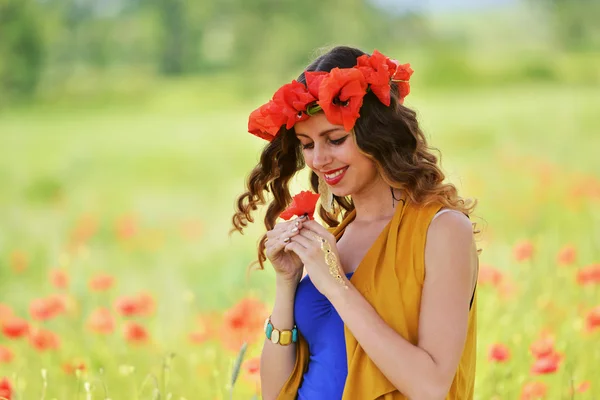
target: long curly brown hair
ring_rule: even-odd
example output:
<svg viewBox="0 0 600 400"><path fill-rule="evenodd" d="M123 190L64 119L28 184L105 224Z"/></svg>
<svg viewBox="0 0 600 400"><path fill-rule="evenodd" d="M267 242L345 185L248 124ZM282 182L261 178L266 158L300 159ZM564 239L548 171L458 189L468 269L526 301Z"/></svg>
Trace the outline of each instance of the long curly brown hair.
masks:
<svg viewBox="0 0 600 400"><path fill-rule="evenodd" d="M353 133L360 152L372 160L385 182L391 187L403 190L411 201L418 204L440 203L445 207L460 211L470 216L476 205L476 200L464 200L459 196L455 186L444 182L445 176L438 166L438 159L434 154L418 124L416 112L399 103L397 88L392 84L391 102L390 106L383 105L371 91L366 94ZM247 191L237 198L237 209L232 219L233 227L229 234L237 231L243 234L243 228L254 221L251 214L260 205L266 205L265 192L270 192L274 198L268 205L264 221L267 230L273 229L279 216L293 200L288 185L296 173L305 167L301 144L293 129L288 130L283 127L277 136L265 146L258 163L251 172L246 183ZM329 71L335 67L350 68L356 65L358 57L366 53L358 49L344 46L339 46L320 56L307 67L306 71ZM333 195L337 210L331 215L323 207L319 207L319 215L329 227L339 226L338 216L342 213L342 220L354 207L352 199ZM259 264L259 269L264 269L266 233L258 242L258 259L249 266ZM311 171L310 184L314 192L318 192L318 175ZM297 80L305 85L305 78L303 72Z"/></svg>

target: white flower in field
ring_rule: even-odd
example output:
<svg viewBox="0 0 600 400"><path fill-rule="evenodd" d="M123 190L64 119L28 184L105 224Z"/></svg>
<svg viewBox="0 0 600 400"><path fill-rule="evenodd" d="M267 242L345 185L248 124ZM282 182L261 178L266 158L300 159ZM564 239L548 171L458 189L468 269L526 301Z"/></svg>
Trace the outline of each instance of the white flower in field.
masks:
<svg viewBox="0 0 600 400"><path fill-rule="evenodd" d="M124 376L127 376L131 374L135 371L135 367L131 365L120 365L118 369L120 374Z"/></svg>

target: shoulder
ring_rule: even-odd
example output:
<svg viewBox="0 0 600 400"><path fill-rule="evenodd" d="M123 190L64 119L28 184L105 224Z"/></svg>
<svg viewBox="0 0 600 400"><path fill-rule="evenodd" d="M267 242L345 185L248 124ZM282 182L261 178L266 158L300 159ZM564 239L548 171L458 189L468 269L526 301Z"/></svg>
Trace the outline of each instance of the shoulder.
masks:
<svg viewBox="0 0 600 400"><path fill-rule="evenodd" d="M476 248L474 240L472 223L466 215L459 211L447 209L441 209L434 217L428 227L425 251L426 265L430 267L443 268L446 266L455 271L457 267L467 272L473 270L476 263Z"/></svg>
<svg viewBox="0 0 600 400"><path fill-rule="evenodd" d="M428 236L436 237L440 236L444 237L453 236L457 236L457 239L470 239L472 236L472 224L468 216L457 210L442 208L433 217L427 231Z"/></svg>

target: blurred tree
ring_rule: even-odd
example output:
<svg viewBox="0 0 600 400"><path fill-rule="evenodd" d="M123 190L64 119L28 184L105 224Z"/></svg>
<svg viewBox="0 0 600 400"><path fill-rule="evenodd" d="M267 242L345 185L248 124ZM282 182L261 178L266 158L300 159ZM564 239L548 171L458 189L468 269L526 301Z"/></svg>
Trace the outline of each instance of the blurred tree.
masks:
<svg viewBox="0 0 600 400"><path fill-rule="evenodd" d="M549 11L557 38L562 46L564 50L578 50L597 49L600 44L600 4L599 0L528 0L535 5L540 5Z"/></svg>
<svg viewBox="0 0 600 400"><path fill-rule="evenodd" d="M40 31L40 18L33 0L0 0L0 101L23 96L28 97L33 95L39 82L43 67L44 44L42 35Z"/></svg>

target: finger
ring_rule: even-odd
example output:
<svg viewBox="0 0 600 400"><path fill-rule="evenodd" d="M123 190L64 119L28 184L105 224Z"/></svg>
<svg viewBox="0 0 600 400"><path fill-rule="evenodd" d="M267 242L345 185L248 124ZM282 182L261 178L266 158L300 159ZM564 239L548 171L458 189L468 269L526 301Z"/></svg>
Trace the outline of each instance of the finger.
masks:
<svg viewBox="0 0 600 400"><path fill-rule="evenodd" d="M300 244L304 247L308 249L314 247L318 244L317 243L314 239L309 236L311 234L301 232L300 234L293 237L291 239L292 242L296 242Z"/></svg>
<svg viewBox="0 0 600 400"><path fill-rule="evenodd" d="M317 222L313 220L309 221L307 221L303 223L303 229L306 229L311 231L327 239L332 237L332 235L327 229Z"/></svg>
<svg viewBox="0 0 600 400"><path fill-rule="evenodd" d="M297 242L292 241L286 245L284 251L288 252L292 251L298 255L303 262L306 258L307 254L306 253L307 249Z"/></svg>

